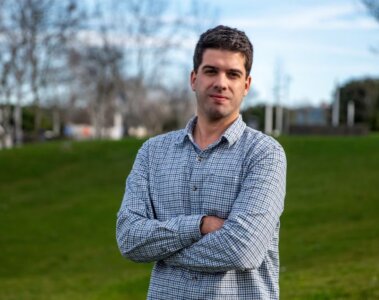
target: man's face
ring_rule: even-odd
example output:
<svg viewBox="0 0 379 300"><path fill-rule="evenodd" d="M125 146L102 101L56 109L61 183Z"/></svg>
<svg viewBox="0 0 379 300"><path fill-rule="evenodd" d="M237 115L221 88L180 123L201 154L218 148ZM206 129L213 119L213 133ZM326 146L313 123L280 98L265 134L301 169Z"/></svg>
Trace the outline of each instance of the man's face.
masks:
<svg viewBox="0 0 379 300"><path fill-rule="evenodd" d="M241 53L224 50L206 49L203 54L202 62L197 71L197 72L192 71L191 76L191 86L197 97L197 112L199 117L207 119L209 121L223 120L228 121L232 121L238 117L240 107L243 97L247 95L250 86L251 80L250 76L246 78L246 71L244 66L245 58Z"/></svg>

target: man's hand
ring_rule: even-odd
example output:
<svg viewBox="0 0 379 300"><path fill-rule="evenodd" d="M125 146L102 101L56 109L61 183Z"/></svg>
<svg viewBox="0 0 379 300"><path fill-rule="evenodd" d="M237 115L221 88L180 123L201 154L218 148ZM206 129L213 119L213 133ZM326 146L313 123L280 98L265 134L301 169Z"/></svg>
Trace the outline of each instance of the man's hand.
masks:
<svg viewBox="0 0 379 300"><path fill-rule="evenodd" d="M204 235L220 229L223 225L225 220L214 216L204 216L202 220L202 224L200 228L201 234Z"/></svg>

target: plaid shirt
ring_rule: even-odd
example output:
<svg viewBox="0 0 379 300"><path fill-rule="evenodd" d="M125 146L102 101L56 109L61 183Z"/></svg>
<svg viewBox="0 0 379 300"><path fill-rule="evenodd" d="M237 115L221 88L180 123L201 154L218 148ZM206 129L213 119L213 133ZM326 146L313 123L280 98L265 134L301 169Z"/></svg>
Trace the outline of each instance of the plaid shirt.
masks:
<svg viewBox="0 0 379 300"><path fill-rule="evenodd" d="M279 231L279 220L284 204L286 175L286 158L283 149L274 139L248 127L240 116L225 132L219 140L204 150L200 150L194 142L192 134L197 118L192 119L185 129L154 137L146 142L139 151L132 170L126 182L126 190L117 220L117 241L121 252L125 257L138 262L156 262L152 272L148 295L148 299L279 299L279 260L278 253ZM202 236L199 229L201 218L206 215L216 216L227 220L220 230Z"/></svg>

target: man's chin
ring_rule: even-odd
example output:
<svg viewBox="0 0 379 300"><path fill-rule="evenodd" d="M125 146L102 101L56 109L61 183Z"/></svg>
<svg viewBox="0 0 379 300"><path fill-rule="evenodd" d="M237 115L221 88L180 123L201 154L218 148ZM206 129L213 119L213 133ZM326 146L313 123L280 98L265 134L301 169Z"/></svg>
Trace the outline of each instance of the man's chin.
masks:
<svg viewBox="0 0 379 300"><path fill-rule="evenodd" d="M209 120L213 121L217 121L228 118L230 115L230 113L221 110L217 110L216 109L208 111L207 116Z"/></svg>

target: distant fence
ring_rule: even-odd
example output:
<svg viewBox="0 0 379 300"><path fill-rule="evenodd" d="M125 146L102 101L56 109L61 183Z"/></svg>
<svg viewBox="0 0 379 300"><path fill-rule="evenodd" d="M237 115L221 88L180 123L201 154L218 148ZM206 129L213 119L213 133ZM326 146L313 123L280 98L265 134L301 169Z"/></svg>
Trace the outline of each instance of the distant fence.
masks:
<svg viewBox="0 0 379 300"><path fill-rule="evenodd" d="M352 127L346 126L330 127L332 126L309 125L290 125L289 128L289 134L294 135L367 135L369 132L368 126L364 125L356 125Z"/></svg>

